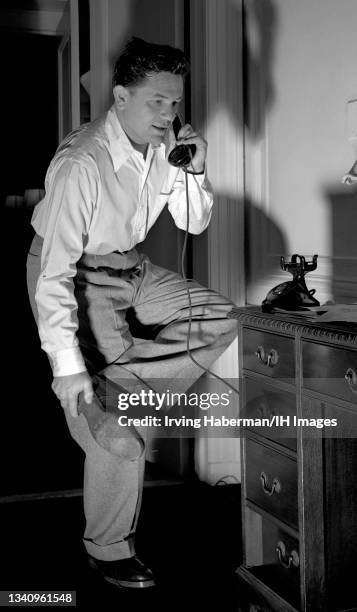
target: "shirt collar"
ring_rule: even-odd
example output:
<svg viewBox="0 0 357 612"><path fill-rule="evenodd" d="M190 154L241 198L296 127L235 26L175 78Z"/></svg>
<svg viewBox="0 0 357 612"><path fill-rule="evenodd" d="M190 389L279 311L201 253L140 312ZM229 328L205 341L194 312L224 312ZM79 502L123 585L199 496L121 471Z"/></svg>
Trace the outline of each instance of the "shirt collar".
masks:
<svg viewBox="0 0 357 612"><path fill-rule="evenodd" d="M116 173L119 169L136 151L124 131L117 116L115 109L115 104L108 111L105 122L105 130L109 145L109 150L113 164L114 170ZM156 149L161 157L165 158L166 155L167 143L162 143L156 147L154 147L149 143L148 157L150 158Z"/></svg>

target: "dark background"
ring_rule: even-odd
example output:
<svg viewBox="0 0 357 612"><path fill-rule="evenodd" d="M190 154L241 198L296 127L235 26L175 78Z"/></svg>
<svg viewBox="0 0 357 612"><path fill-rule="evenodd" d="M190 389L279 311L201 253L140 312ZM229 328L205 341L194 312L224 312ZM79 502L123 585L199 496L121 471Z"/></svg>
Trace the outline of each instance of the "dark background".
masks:
<svg viewBox="0 0 357 612"><path fill-rule="evenodd" d="M2 33L0 44L0 56L2 87L1 103L2 129L2 171L1 192L3 308L2 321L2 349L3 353L1 419L2 442L1 447L1 495L81 487L83 453L70 438L62 410L51 390L52 375L46 356L41 349L36 328L27 298L26 277L26 256L33 234L30 222L32 210L25 207L11 208L5 206L6 195L23 195L26 189L43 188L46 170L57 147L57 37L17 33Z"/></svg>

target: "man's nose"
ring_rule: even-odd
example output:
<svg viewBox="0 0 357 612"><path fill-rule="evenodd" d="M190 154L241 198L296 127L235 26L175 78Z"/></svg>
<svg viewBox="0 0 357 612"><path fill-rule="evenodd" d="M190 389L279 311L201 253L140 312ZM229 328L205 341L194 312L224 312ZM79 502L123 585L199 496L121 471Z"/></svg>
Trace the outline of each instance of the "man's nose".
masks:
<svg viewBox="0 0 357 612"><path fill-rule="evenodd" d="M172 109L162 109L161 113L160 114L162 118L163 119L169 123L172 123L176 115L176 112Z"/></svg>

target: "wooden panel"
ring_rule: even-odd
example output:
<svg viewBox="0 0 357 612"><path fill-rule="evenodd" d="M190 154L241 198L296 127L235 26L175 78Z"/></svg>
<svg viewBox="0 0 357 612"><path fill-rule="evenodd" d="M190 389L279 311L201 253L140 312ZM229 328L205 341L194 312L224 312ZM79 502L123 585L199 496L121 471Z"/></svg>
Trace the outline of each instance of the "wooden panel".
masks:
<svg viewBox="0 0 357 612"><path fill-rule="evenodd" d="M295 460L266 446L247 439L246 446L246 494L249 499L281 520L297 528L298 524L298 504L297 465Z"/></svg>
<svg viewBox="0 0 357 612"><path fill-rule="evenodd" d="M262 382L258 380L254 380L246 377L244 381L245 385L245 403L241 411L241 416L256 419L266 418L270 419L274 416L279 416L283 419L289 418L291 423L296 411L296 399L295 394L284 391ZM266 438L274 441L293 450L296 450L296 437L290 437L294 429L286 426L277 426L273 427L252 428L253 431L258 432Z"/></svg>
<svg viewBox="0 0 357 612"><path fill-rule="evenodd" d="M300 610L300 573L299 544L297 540L288 534L282 529L264 517L262 520L262 538L261 542L262 552L262 564L254 566L248 568L251 573L298 610ZM247 534L248 541L251 538L256 538L256 534L251 532ZM279 558L278 550L280 550L280 561Z"/></svg>
<svg viewBox="0 0 357 612"><path fill-rule="evenodd" d="M243 332L243 352L244 368L273 378L288 379L289 382L294 382L295 374L294 347L294 340L289 338L267 332L245 328Z"/></svg>
<svg viewBox="0 0 357 612"><path fill-rule="evenodd" d="M327 591L328 599L331 603L330 610L338 610L352 608L357 609L357 591L356 574L357 552L357 443L356 437L349 439L333 439L325 441L325 496L327 513L326 518L326 546ZM334 406L324 406L325 414L327 418L337 417L341 422L347 414Z"/></svg>
<svg viewBox="0 0 357 612"><path fill-rule="evenodd" d="M237 573L239 584L239 607L237 608L237 612L273 612L296 612L296 608L280 597L268 587L261 583L259 583L259 590L257 587L257 582L253 575L245 568L241 566L237 571Z"/></svg>
<svg viewBox="0 0 357 612"><path fill-rule="evenodd" d="M357 404L357 351L353 350L347 350L307 341L303 343L303 384L304 388L320 392L327 395L340 398Z"/></svg>
<svg viewBox="0 0 357 612"><path fill-rule="evenodd" d="M324 550L324 492L322 430L318 429L312 434L306 434L306 428L302 427L298 437L299 487L299 512L300 552L300 570L302 578L302 607L305 612L325 612L326 608L325 588L326 586ZM307 400L303 396L301 404L301 415L303 419L313 415L317 419L322 417L322 410L316 401Z"/></svg>

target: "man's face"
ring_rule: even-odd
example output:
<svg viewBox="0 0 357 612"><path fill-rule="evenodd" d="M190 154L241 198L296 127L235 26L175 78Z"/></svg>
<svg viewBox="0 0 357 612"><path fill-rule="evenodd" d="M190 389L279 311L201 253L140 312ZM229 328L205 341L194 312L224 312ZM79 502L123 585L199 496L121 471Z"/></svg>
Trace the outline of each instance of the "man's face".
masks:
<svg viewBox="0 0 357 612"><path fill-rule="evenodd" d="M155 146L162 143L167 129L173 120L177 112L179 103L183 95L183 79L181 75L177 75L167 72L160 72L147 76L137 87L127 87L117 86L114 90L116 106L122 126L128 137L135 143L139 145L145 145L149 143Z"/></svg>

